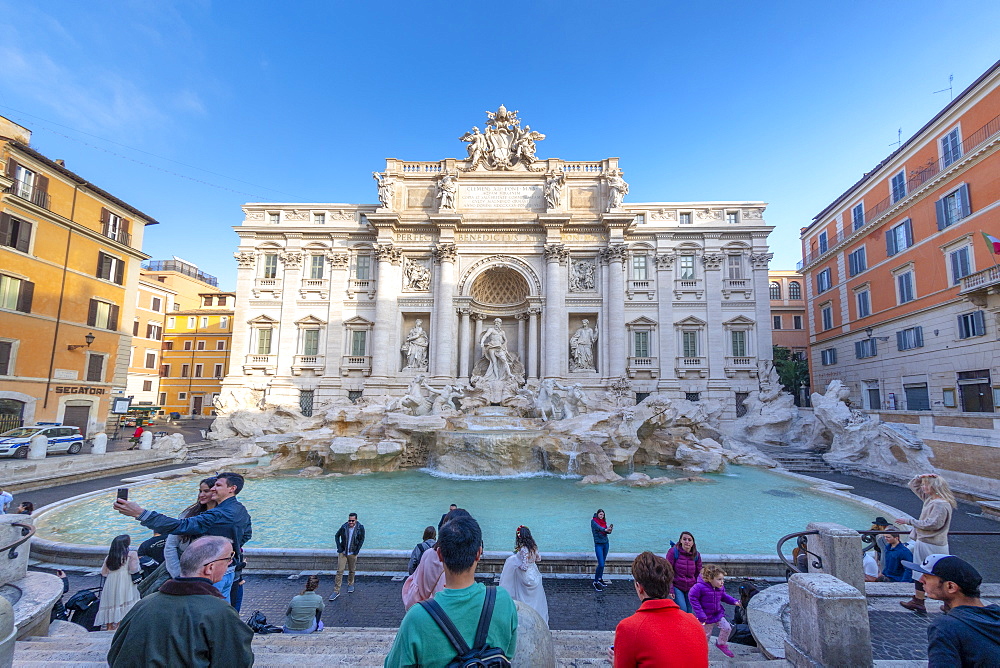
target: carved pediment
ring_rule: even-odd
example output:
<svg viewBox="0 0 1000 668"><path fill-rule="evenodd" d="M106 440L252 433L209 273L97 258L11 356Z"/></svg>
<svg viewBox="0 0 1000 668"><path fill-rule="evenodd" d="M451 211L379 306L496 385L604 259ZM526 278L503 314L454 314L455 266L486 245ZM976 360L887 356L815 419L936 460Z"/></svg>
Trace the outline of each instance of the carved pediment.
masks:
<svg viewBox="0 0 1000 668"><path fill-rule="evenodd" d="M694 316L689 316L674 323L676 327L677 326L692 326L701 327L707 325L706 321L703 320Z"/></svg>

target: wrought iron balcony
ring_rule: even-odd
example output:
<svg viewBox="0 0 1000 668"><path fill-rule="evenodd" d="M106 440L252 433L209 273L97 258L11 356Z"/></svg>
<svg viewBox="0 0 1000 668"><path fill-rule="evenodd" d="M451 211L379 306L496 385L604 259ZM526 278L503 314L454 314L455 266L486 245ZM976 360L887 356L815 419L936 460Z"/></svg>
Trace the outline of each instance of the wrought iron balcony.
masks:
<svg viewBox="0 0 1000 668"><path fill-rule="evenodd" d="M120 226L111 227L110 223L103 223L102 233L104 236L116 241L127 246L131 246L131 235Z"/></svg>
<svg viewBox="0 0 1000 668"><path fill-rule="evenodd" d="M50 210L50 197L46 191L16 179L13 183L5 192L12 194L17 197L23 199L47 210Z"/></svg>

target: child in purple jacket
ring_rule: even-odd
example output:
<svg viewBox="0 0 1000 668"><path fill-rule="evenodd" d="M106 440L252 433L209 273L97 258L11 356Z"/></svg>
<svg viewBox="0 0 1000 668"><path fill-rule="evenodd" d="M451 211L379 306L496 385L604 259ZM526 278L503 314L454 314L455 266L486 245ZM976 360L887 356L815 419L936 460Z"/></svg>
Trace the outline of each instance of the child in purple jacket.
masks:
<svg viewBox="0 0 1000 668"><path fill-rule="evenodd" d="M674 570L673 591L675 603L684 611L691 614L692 610L689 600L689 592L696 582L702 567L702 562L700 554L697 550L694 537L689 531L683 531L675 545L670 548L666 554L666 558Z"/></svg>
<svg viewBox="0 0 1000 668"><path fill-rule="evenodd" d="M740 602L727 594L724 588L724 577L726 573L718 566L710 564L704 566L697 582L690 590L689 595L691 606L696 617L702 624L708 639L717 623L719 627L719 634L716 646L728 657L735 656L726 643L733 628L726 619L722 603L726 603L741 607Z"/></svg>

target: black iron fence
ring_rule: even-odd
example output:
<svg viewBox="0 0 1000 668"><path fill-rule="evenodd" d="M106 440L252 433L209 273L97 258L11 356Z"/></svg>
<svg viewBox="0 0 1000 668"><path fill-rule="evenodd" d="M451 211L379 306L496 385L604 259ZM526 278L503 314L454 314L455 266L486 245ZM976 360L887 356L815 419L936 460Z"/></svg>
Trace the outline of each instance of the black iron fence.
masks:
<svg viewBox="0 0 1000 668"><path fill-rule="evenodd" d="M20 198L28 201L47 210L50 209L50 197L46 191L22 181L16 180L13 183L5 192L10 193Z"/></svg>
<svg viewBox="0 0 1000 668"><path fill-rule="evenodd" d="M0 433L3 433L9 430L23 426L23 420L20 415L6 414L0 414Z"/></svg>

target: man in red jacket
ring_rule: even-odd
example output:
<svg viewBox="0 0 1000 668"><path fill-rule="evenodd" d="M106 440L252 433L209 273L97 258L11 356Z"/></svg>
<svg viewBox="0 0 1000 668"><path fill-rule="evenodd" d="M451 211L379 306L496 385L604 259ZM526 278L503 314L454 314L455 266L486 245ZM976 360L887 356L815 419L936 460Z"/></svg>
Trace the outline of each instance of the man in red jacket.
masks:
<svg viewBox="0 0 1000 668"><path fill-rule="evenodd" d="M632 571L636 592L642 604L635 614L622 620L616 628L615 643L608 651L608 656L616 668L640 666L659 668L708 668L708 645L702 626L694 616L681 610L671 598L673 571L668 561L647 551L639 555L632 564Z"/></svg>

